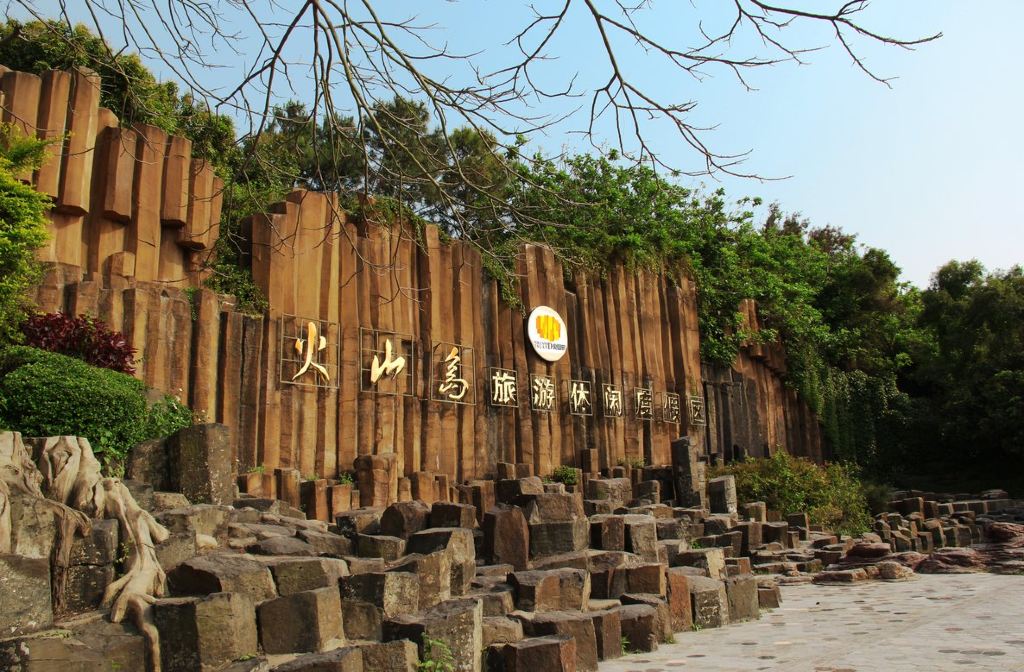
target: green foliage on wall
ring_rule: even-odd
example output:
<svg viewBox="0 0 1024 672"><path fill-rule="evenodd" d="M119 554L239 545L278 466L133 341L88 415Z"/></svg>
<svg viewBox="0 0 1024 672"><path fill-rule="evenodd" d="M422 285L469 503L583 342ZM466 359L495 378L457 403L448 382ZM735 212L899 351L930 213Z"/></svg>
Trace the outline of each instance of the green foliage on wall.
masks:
<svg viewBox="0 0 1024 672"><path fill-rule="evenodd" d="M0 128L0 343L19 339L18 329L26 314L27 304L24 293L39 279L41 268L35 258L35 252L47 241L49 198L19 180L17 176L38 167L43 161L47 144L34 138L26 138L9 124L2 124Z"/></svg>
<svg viewBox="0 0 1024 672"><path fill-rule="evenodd" d="M813 525L819 524L838 533L854 535L868 531L871 521L864 487L858 477L856 469L840 463L818 465L806 459L791 456L784 451L779 450L769 458L752 458L714 469L712 476L731 474L735 477L738 501L743 502L763 501L769 509L778 511L783 514L807 512Z"/></svg>
<svg viewBox="0 0 1024 672"><path fill-rule="evenodd" d="M119 474L129 450L140 441L168 435L192 423L192 412L170 396L148 407L145 387L142 382L126 374L92 366L80 360L55 353L22 346L13 346L0 353L0 425L29 436L73 435L86 437L101 460L106 474Z"/></svg>

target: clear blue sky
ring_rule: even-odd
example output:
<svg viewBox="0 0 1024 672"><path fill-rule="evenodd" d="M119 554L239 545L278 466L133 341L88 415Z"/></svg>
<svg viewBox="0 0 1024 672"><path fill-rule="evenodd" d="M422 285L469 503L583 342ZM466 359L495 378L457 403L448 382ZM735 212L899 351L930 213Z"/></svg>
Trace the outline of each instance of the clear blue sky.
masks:
<svg viewBox="0 0 1024 672"><path fill-rule="evenodd" d="M763 182L733 178L702 179L708 189L724 185L731 196L752 195L779 202L786 211L799 211L817 225L831 224L857 234L862 243L887 249L908 280L923 287L936 267L950 259L977 258L992 270L1024 262L1024 205L1016 196L1024 179L1024 135L1020 121L1024 107L1024 44L1018 29L1024 22L1024 0L876 0L864 15L865 25L903 38L942 32L944 37L910 52L864 44L861 51L878 74L895 77L891 90L859 73L836 45L807 56L808 65L783 64L749 75L757 91L749 92L720 70L701 83L680 76L635 52L624 57L623 66L641 80L662 90L679 90L678 100L695 99L701 104L693 117L699 125L718 125L708 139L715 149L725 152L753 151L742 170L766 176L790 176L787 180ZM485 70L525 16L522 3L504 0L423 1L405 4L425 22L437 23L433 42L448 41L455 51L483 51L474 60ZM727 18L729 4L717 0L659 0L640 25L668 43L692 45L697 17L711 27ZM558 57L544 75L555 81L577 71L584 87L604 74L592 27L578 14L549 53ZM653 143L670 164L693 168L694 155L685 153L668 129L651 128ZM533 144L549 151L585 148L562 125ZM796 29L790 38L803 47L830 43L829 32ZM241 55L223 54L224 68L210 76L227 83L248 52L243 45ZM820 9L841 4L836 0L804 0L804 6ZM44 14L55 2L46 0L37 5ZM170 77L168 70L152 62L154 69ZM542 8L560 4L538 0Z"/></svg>

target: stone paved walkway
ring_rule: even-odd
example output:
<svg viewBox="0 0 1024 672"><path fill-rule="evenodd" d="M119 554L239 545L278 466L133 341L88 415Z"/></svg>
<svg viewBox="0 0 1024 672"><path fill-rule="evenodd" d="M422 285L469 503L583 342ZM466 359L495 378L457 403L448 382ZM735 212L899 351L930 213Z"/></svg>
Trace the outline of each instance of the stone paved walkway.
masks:
<svg viewBox="0 0 1024 672"><path fill-rule="evenodd" d="M663 645L653 654L634 654L600 665L600 672L741 672L759 670L784 670L788 672L897 672L972 671L1024 672L1024 576L978 575L930 575L899 583L870 582L848 587L805 585L783 587L783 608L762 613L762 620L717 629L676 634L676 644Z"/></svg>

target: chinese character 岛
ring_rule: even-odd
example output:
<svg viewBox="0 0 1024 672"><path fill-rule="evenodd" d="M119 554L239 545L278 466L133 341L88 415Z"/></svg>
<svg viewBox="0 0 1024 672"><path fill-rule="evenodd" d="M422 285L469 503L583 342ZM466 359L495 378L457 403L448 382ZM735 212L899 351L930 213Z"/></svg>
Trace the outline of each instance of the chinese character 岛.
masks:
<svg viewBox="0 0 1024 672"><path fill-rule="evenodd" d="M306 328L306 339L298 338L295 342L295 348L299 355L304 357L303 363L297 373L292 377L293 382L311 368L329 383L330 377L326 368L313 360L316 353L326 349L327 345L326 337L318 336L318 331L315 322L309 321Z"/></svg>
<svg viewBox="0 0 1024 672"><path fill-rule="evenodd" d="M461 370L461 356L457 347L453 346L450 352L444 360L444 378L438 388L438 393L447 400L454 401L461 401L465 396L468 390L468 384L465 379L458 377Z"/></svg>
<svg viewBox="0 0 1024 672"><path fill-rule="evenodd" d="M534 410L545 411L553 411L555 402L555 388L553 379L549 376L537 375L531 375L531 405Z"/></svg>
<svg viewBox="0 0 1024 672"><path fill-rule="evenodd" d="M490 378L491 396L492 405L505 406L513 406L517 405L517 382L515 372L510 370L494 368L491 372Z"/></svg>
<svg viewBox="0 0 1024 672"><path fill-rule="evenodd" d="M592 415L591 383L589 381L577 380L570 380L569 401L570 413L576 415Z"/></svg>

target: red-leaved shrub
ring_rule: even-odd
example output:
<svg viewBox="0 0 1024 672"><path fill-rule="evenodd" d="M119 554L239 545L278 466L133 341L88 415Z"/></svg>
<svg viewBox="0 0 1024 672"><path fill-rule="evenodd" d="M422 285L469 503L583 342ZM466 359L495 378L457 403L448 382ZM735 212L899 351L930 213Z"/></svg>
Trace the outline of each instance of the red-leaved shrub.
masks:
<svg viewBox="0 0 1024 672"><path fill-rule="evenodd" d="M129 344L122 333L109 329L105 323L97 319L84 315L75 317L59 312L35 314L21 326L26 339L26 345L74 357L96 366L133 375L136 350Z"/></svg>

